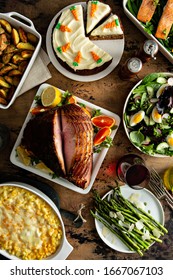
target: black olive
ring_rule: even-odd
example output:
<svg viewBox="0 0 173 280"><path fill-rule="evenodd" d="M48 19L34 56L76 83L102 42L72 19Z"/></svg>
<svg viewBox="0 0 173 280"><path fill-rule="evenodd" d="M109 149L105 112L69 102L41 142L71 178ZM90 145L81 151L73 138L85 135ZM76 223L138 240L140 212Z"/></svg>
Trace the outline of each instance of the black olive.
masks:
<svg viewBox="0 0 173 280"><path fill-rule="evenodd" d="M173 109L173 86L167 86L159 97L159 99L156 105L157 109L159 114L162 114L166 112L167 111L169 112L172 107Z"/></svg>

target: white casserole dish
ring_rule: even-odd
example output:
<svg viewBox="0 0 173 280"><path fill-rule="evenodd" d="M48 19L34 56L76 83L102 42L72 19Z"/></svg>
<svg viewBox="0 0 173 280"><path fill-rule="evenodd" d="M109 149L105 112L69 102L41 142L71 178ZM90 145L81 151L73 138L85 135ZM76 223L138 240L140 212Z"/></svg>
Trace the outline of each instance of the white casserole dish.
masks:
<svg viewBox="0 0 173 280"><path fill-rule="evenodd" d="M133 16L127 8L127 6L126 8L127 2L129 0L123 0L123 7L124 11L127 16L137 27L148 39L151 39L156 41L159 47L160 52L172 63L173 63L173 57L161 43L157 40L155 36L152 35L147 33L144 29L144 28L140 22L141 21L138 21L136 17Z"/></svg>
<svg viewBox="0 0 173 280"><path fill-rule="evenodd" d="M6 182L0 184L0 187L3 186L7 185L21 188L25 189L35 194L41 198L48 203L55 212L57 215L61 224L63 234L62 237L61 244L56 252L48 258L46 259L49 260L65 260L71 252L72 252L73 248L69 243L66 238L64 225L60 213L58 209L52 200L46 195L42 192L36 188L28 184L19 182ZM11 255L7 252L3 250L0 250L0 254L4 256L9 259L14 260L18 260L20 259L15 256Z"/></svg>
<svg viewBox="0 0 173 280"><path fill-rule="evenodd" d="M35 49L33 54L29 62L27 67L24 72L18 85L11 99L7 105L4 105L0 104L0 108L3 109L8 109L13 103L18 95L27 76L39 52L41 45L42 39L41 35L37 32L32 21L26 17L16 12L11 12L7 13L0 13L0 18L3 19L7 20L11 25L17 28L21 26L24 30L24 31L29 32L36 36L38 38L38 42Z"/></svg>

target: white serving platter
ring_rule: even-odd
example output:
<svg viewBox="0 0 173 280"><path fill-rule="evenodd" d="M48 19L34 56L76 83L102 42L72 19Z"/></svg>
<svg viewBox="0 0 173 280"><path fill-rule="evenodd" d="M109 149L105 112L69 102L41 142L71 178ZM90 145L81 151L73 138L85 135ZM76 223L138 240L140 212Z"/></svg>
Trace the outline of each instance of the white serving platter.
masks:
<svg viewBox="0 0 173 280"><path fill-rule="evenodd" d="M23 125L13 148L10 156L10 160L13 164L17 166L49 180L53 182L61 185L76 192L83 194L87 194L90 191L95 180L98 172L106 155L109 149L105 148L104 147L100 153L94 153L93 158L93 168L92 172L91 179L89 186L85 189L84 190L71 183L65 179L63 178L54 178L53 180L52 176L42 171L37 169L33 166L27 166L22 163L16 155L16 149L21 143L21 141L23 134L24 129L27 123L30 119L32 116L29 109L29 111ZM117 127L114 131L113 129L110 137L113 139L118 129L120 122L120 117L116 114L110 111L77 97L77 102L84 104L87 108L93 109L100 110L102 114L112 117L115 119ZM50 86L50 84L44 83L39 88L36 94L38 97L46 87ZM36 101L34 100L32 104L30 109L36 106ZM61 92L65 92L63 90L59 89Z"/></svg>
<svg viewBox="0 0 173 280"><path fill-rule="evenodd" d="M69 78L76 81L87 82L95 81L101 79L105 77L112 72L119 63L123 53L124 49L124 37L123 39L111 40L94 40L93 42L99 47L110 54L113 58L113 59L110 65L104 70L99 73L85 76L76 74L69 71L60 64L57 59L52 47L52 34L55 23L57 19L64 10L71 7L72 6L81 4L84 8L85 11L86 9L86 3L82 2L80 2L67 6L57 13L52 20L48 28L46 36L46 42L47 52L51 61L54 66L60 73Z"/></svg>
<svg viewBox="0 0 173 280"><path fill-rule="evenodd" d="M133 194L139 194L139 200L144 203L147 203L145 210L146 212L150 210L150 215L152 215L154 219L163 225L164 225L164 212L162 206L160 202L149 190L145 189L140 190L135 190L126 185L122 185L124 186L121 186L121 192L123 197L127 199ZM124 253L135 253L135 251L130 251L130 249L115 235L112 232L108 231L106 235L102 233L105 232L103 228L105 227L101 222L96 219L95 220L96 229L100 237L104 242L106 244L111 248L117 251ZM103 198L104 198L112 193L114 191L110 190Z"/></svg>
<svg viewBox="0 0 173 280"><path fill-rule="evenodd" d="M137 18L133 16L127 8L126 5L128 0L123 0L123 7L124 11L127 16L136 26L145 36L149 39L155 40L157 43L160 51L172 64L173 62L173 55L171 55L171 54L159 41L156 37L151 34L148 34L145 30L141 23L137 19Z"/></svg>

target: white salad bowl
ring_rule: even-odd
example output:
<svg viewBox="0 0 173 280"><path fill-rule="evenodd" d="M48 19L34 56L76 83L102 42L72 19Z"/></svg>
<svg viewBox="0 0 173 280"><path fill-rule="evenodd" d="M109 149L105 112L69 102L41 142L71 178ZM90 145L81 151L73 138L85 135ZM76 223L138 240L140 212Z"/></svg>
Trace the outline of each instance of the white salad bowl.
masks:
<svg viewBox="0 0 173 280"><path fill-rule="evenodd" d="M125 119L125 115L129 101L130 98L134 90L139 86L140 86L143 81L143 79L139 81L132 89L128 95L124 104L123 111L123 124L125 131L126 134L131 143L140 151L143 153L147 154L154 157L169 157L169 156L165 154L155 153L157 152L153 153L149 153L144 151L138 146L133 142L131 141L130 136L130 132L133 131L133 127L131 131L128 127L127 127ZM173 74L168 72L163 72L161 73L157 73L155 74L160 74L164 76L165 77L173 77ZM154 74L156 73L152 73L148 75ZM135 129L135 126L134 127Z"/></svg>

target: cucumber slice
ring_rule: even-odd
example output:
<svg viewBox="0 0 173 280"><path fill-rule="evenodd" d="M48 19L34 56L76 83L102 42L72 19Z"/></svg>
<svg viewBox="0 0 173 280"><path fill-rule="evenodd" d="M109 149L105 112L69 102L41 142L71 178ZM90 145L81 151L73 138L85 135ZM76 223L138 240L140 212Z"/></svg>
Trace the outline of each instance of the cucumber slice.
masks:
<svg viewBox="0 0 173 280"><path fill-rule="evenodd" d="M148 86L146 87L149 98L152 98L154 95L154 88L150 86Z"/></svg>
<svg viewBox="0 0 173 280"><path fill-rule="evenodd" d="M141 93L135 93L133 96L133 98L136 98L141 97Z"/></svg>
<svg viewBox="0 0 173 280"><path fill-rule="evenodd" d="M146 114L144 117L145 124L148 126L150 125L150 119Z"/></svg>
<svg viewBox="0 0 173 280"><path fill-rule="evenodd" d="M163 77L158 77L156 81L157 81L157 83L163 84L167 83L167 79Z"/></svg>
<svg viewBox="0 0 173 280"><path fill-rule="evenodd" d="M165 152L163 151L167 148L169 148L169 147L168 143L164 142L161 143L157 145L159 146L156 147L156 151L161 152Z"/></svg>
<svg viewBox="0 0 173 280"><path fill-rule="evenodd" d="M150 102L150 104L147 110L146 109L146 114L149 115L152 111L155 105L154 102L152 105Z"/></svg>
<svg viewBox="0 0 173 280"><path fill-rule="evenodd" d="M150 114L149 126L150 125L154 125L155 123L155 122Z"/></svg>

